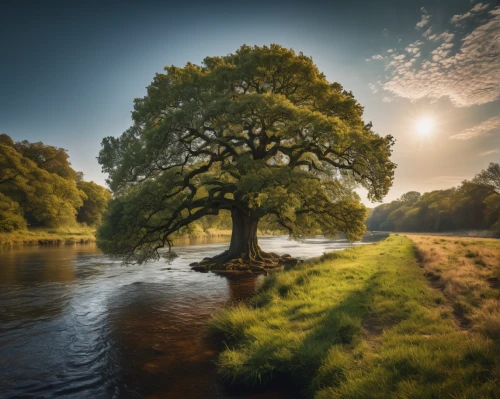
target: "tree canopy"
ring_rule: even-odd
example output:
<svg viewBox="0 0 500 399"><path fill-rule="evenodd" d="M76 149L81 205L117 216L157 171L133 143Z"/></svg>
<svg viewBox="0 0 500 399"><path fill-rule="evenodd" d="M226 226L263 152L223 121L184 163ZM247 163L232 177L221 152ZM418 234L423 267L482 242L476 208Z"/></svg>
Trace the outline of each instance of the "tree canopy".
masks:
<svg viewBox="0 0 500 399"><path fill-rule="evenodd" d="M103 212L104 212L111 197L110 192L103 187L93 182L94 181L88 182L81 180L77 181L77 187L83 195L82 196L83 203L78 212L77 217L77 221L81 223L85 223L90 226L96 226L101 224Z"/></svg>
<svg viewBox="0 0 500 399"><path fill-rule="evenodd" d="M222 210L231 211L233 226L230 250L217 259L219 263L236 258L252 261L270 260L258 247L256 233L259 220L264 216L294 236L323 233L331 236L343 231L349 239L358 239L363 234L366 210L353 190L358 184L366 188L370 199L381 200L392 184L395 165L389 159L394 138L380 136L362 119L363 107L339 83L330 83L309 57L277 45L254 47L244 45L233 54L221 57L206 57L201 66L189 63L183 68L171 66L155 76L144 98L135 99L132 127L118 138L108 137L103 140L99 158L103 171L109 174L108 183L115 195L99 233L99 245L106 252L122 256L127 260L141 262L159 256L158 249L171 244L171 234L204 216L217 214Z"/></svg>
<svg viewBox="0 0 500 399"><path fill-rule="evenodd" d="M47 145L41 142L31 143L25 140L14 144L14 148L23 156L35 162L38 167L50 173L56 174L61 177L70 180L77 180L77 173L71 166L68 153L65 149Z"/></svg>
<svg viewBox="0 0 500 399"><path fill-rule="evenodd" d="M473 181L479 184L487 185L491 187L495 190L500 193L500 164L491 162L487 169L483 170L475 177Z"/></svg>
<svg viewBox="0 0 500 399"><path fill-rule="evenodd" d="M77 217L79 222L84 222L91 226L97 225L111 195L107 189L94 183L81 181L81 175L72 169L67 152L63 149L40 143L31 143L27 141L15 142L6 134L1 134L0 139L0 212L1 218L0 231L9 231L26 228L28 226L38 226L55 227L75 224Z"/></svg>

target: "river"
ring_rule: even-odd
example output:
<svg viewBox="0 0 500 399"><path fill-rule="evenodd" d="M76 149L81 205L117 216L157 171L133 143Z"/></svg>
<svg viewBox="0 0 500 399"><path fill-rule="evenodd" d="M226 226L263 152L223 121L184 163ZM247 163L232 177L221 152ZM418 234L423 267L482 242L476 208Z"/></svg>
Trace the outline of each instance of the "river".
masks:
<svg viewBox="0 0 500 399"><path fill-rule="evenodd" d="M188 264L222 252L229 245L224 239L206 239L180 243L175 249L179 256L170 265L163 260L141 265L127 266L102 254L94 244L45 247L24 247L0 252L0 398L45 398L56 397L79 398L193 398L214 399L231 398L217 378L214 362L220 344L207 337L205 326L210 315L229 303L251 297L262 280L262 276L242 275L222 277L212 273L199 273L191 270ZM353 245L344 240L310 239L301 242L292 241L285 237L260 237L259 243L263 249L304 259ZM285 398L286 393L272 392L244 395L237 398Z"/></svg>

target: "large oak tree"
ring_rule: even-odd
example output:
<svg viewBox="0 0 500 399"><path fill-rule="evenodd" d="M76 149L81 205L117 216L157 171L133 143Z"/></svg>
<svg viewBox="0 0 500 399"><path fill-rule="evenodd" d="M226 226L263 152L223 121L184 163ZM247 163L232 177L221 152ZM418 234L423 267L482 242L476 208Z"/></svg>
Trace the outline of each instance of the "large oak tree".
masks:
<svg viewBox="0 0 500 399"><path fill-rule="evenodd" d="M381 200L392 184L395 165L389 159L394 138L378 136L362 119L363 107L339 83L330 83L314 64L311 58L278 45L252 47L244 45L234 53L221 57L206 57L201 66L189 63L183 68L171 66L155 76L144 98L136 99L133 114L133 126L118 138L106 137L98 160L109 175L108 183L115 195L99 233L99 243L103 251L124 257L128 261L142 262L159 256L158 249L171 246L171 234L206 215L218 214L222 209L231 212L233 227L229 250L205 263L207 268L225 268L240 264L274 265L281 260L274 254L266 254L258 247L257 230L259 219L266 217L294 236L322 233L332 235L342 232L350 239L359 239L363 233L366 210L353 190L358 184L366 188L370 199Z"/></svg>

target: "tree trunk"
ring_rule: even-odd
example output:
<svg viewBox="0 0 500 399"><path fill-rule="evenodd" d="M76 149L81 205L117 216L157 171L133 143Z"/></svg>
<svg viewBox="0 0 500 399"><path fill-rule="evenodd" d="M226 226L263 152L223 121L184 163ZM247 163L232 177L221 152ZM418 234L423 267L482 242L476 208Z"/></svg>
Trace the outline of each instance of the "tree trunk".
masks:
<svg viewBox="0 0 500 399"><path fill-rule="evenodd" d="M231 212L232 220L232 232L230 246L227 255L229 259L233 259L240 258L246 260L261 260L260 255L261 251L258 245L257 236L257 230L259 219L246 215L241 211L237 209L233 209Z"/></svg>
<svg viewBox="0 0 500 399"><path fill-rule="evenodd" d="M259 218L249 216L240 210L232 208L231 212L233 225L230 246L228 250L212 258L206 258L201 262L196 262L191 264L194 270L206 272L210 270L224 271L245 270L249 270L258 273L267 273L267 269L289 265L293 266L298 262L288 255L280 256L274 253L267 253L261 250L258 245L257 236L257 230Z"/></svg>

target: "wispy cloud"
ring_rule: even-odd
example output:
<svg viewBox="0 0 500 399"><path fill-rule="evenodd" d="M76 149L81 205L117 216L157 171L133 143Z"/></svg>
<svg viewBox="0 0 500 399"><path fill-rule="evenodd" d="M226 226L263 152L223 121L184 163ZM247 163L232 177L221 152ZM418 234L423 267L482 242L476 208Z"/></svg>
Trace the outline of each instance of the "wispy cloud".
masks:
<svg viewBox="0 0 500 399"><path fill-rule="evenodd" d="M494 154L498 154L499 152L499 150L491 150L483 152L482 152L478 154L478 155L482 157L485 156Z"/></svg>
<svg viewBox="0 0 500 399"><path fill-rule="evenodd" d="M462 107L487 103L500 99L500 48L499 44L500 30L500 6L480 15L480 21L476 21L475 25L467 32L452 26L456 31L446 31L429 35L424 42L418 40L408 45L405 49L393 52L382 58L388 72L383 88L397 96L413 100L425 98L436 100L447 96L455 106ZM469 12L471 18L485 10L488 6L478 2ZM381 58L373 56L372 60L381 60Z"/></svg>
<svg viewBox="0 0 500 399"><path fill-rule="evenodd" d="M477 3L471 10L464 14L459 15L455 15L451 18L450 22L453 24L457 24L465 20L470 18L476 14L480 13L488 8L489 8L490 4L487 4Z"/></svg>
<svg viewBox="0 0 500 399"><path fill-rule="evenodd" d="M432 28L428 28L422 35L422 36L427 38L431 36L432 34Z"/></svg>
<svg viewBox="0 0 500 399"><path fill-rule="evenodd" d="M379 89L378 88L375 84L371 83L368 84L368 85L372 93L375 94L377 93Z"/></svg>
<svg viewBox="0 0 500 399"><path fill-rule="evenodd" d="M429 36L428 39L434 41L452 42L456 35L447 31L446 31L439 34L434 34Z"/></svg>
<svg viewBox="0 0 500 399"><path fill-rule="evenodd" d="M500 130L500 116L490 118L476 126L467 129L458 134L448 137L451 139L463 140L467 140L482 136L491 134L495 130Z"/></svg>
<svg viewBox="0 0 500 399"><path fill-rule="evenodd" d="M416 29L420 29L427 25L429 23L430 19L430 15L428 15L427 11L423 6L421 9L422 13L421 20L417 23L415 27Z"/></svg>
<svg viewBox="0 0 500 399"><path fill-rule="evenodd" d="M382 55L378 54L377 55L373 55L373 56L364 60L367 62L369 62L373 60L382 60L385 58Z"/></svg>

